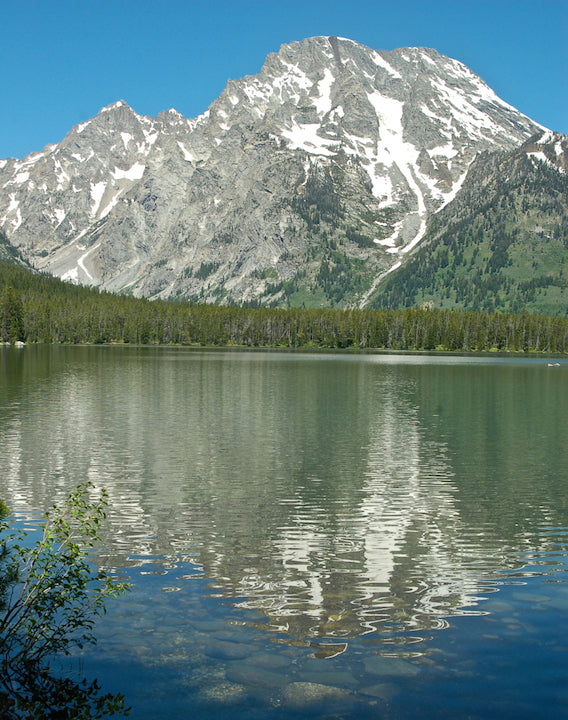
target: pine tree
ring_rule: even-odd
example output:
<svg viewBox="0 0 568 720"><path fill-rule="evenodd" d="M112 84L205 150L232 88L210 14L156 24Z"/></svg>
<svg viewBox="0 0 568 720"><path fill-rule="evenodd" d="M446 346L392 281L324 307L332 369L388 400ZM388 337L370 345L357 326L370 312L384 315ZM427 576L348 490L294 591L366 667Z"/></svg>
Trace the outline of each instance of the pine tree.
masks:
<svg viewBox="0 0 568 720"><path fill-rule="evenodd" d="M0 339L4 342L10 342L23 341L25 338L25 330L23 316L23 304L21 298L12 286L8 285L3 290L0 301Z"/></svg>

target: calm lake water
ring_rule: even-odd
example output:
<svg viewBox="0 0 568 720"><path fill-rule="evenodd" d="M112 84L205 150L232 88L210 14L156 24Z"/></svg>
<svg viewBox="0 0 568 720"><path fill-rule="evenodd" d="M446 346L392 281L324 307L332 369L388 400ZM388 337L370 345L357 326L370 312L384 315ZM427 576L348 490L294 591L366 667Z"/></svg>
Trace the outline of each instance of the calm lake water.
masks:
<svg viewBox="0 0 568 720"><path fill-rule="evenodd" d="M126 693L135 720L191 718L350 718L427 719L557 718L568 717L568 360L553 368L542 358L309 354L192 351L183 349L27 347L0 351L0 493L27 524L79 482L88 480L109 490L111 504L103 545L93 560L132 582L132 592L112 604L97 625L98 645L83 654L80 667L109 691Z"/></svg>

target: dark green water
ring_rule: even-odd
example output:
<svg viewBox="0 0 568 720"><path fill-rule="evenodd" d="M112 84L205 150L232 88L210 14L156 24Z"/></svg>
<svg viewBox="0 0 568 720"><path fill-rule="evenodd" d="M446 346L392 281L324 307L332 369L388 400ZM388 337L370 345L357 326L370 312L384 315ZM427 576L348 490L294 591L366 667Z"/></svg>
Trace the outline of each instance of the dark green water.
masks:
<svg viewBox="0 0 568 720"><path fill-rule="evenodd" d="M133 592L113 605L97 628L99 645L85 653L81 666L108 690L125 692L135 718L394 718L544 718L568 716L568 362L552 368L541 358L312 355L126 348L36 348L0 349L0 492L22 519L34 517L78 482L89 480L108 489L111 500L108 529L95 561L132 580Z"/></svg>

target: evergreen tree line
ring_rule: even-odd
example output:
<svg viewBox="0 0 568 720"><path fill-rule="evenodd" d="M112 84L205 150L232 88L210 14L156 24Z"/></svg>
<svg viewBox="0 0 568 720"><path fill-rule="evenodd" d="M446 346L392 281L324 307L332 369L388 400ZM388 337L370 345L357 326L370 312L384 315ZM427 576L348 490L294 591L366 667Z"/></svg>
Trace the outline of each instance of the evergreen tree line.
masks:
<svg viewBox="0 0 568 720"><path fill-rule="evenodd" d="M564 318L519 314L476 313L471 311L412 308L401 310L348 310L219 306L137 299L64 283L50 276L34 274L16 265L0 262L0 341L7 342L92 344L97 343L167 344L225 346L344 348L365 349L479 351L489 350L568 353L568 319Z"/></svg>

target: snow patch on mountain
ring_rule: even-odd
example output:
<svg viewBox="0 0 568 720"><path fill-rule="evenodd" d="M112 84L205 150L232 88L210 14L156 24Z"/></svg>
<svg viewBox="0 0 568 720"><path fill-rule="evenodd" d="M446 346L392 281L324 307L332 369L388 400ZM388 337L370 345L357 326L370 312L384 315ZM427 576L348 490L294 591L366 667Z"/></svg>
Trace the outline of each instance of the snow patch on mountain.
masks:
<svg viewBox="0 0 568 720"><path fill-rule="evenodd" d="M10 221L12 228L12 232L18 229L22 223L22 218L21 211L19 207L19 202L16 198L16 193L10 193L9 197L10 201L5 213L0 220L0 227L4 228L6 221L11 214L13 216Z"/></svg>
<svg viewBox="0 0 568 720"><path fill-rule="evenodd" d="M7 184L22 184L29 181L30 176L29 171L23 171L25 172L20 172L15 176L14 180L11 181Z"/></svg>
<svg viewBox="0 0 568 720"><path fill-rule="evenodd" d="M91 254L100 247L100 243L97 243L88 250L79 258L77 262L78 266L87 276L91 281L94 279L87 268L85 266L85 261L88 257Z"/></svg>
<svg viewBox="0 0 568 720"><path fill-rule="evenodd" d="M540 138L536 140L537 144L540 144L545 145L551 142L552 142L554 135L552 131L548 130L544 132Z"/></svg>
<svg viewBox="0 0 568 720"><path fill-rule="evenodd" d="M402 80L402 75L389 64L382 56L379 52L373 51L371 54L372 59L375 64L388 72L394 78Z"/></svg>
<svg viewBox="0 0 568 720"><path fill-rule="evenodd" d="M542 163L550 167L563 174L567 172L563 169L565 168L560 167L550 160L547 156L543 151L535 151L531 152L527 152L527 156L536 164L538 162Z"/></svg>
<svg viewBox="0 0 568 720"><path fill-rule="evenodd" d="M78 268L75 267L61 274L60 279L64 281L73 283L74 284L79 284L78 272Z"/></svg>
<svg viewBox="0 0 568 720"><path fill-rule="evenodd" d="M314 100L314 105L319 116L323 116L329 112L332 108L331 89L333 83L335 79L334 76L327 67L324 71L324 77L319 81L317 86L319 94L319 97Z"/></svg>
<svg viewBox="0 0 568 720"><path fill-rule="evenodd" d="M115 207L122 192L122 189L115 194L107 205L103 209L100 213L100 219L106 217L114 207Z"/></svg>
<svg viewBox="0 0 568 720"><path fill-rule="evenodd" d="M193 162L195 161L195 157L185 146L183 142L180 141L176 141L178 146L182 152L184 159L189 162Z"/></svg>
<svg viewBox="0 0 568 720"><path fill-rule="evenodd" d="M142 178L146 166L136 161L128 170L123 170L117 167L110 173L112 177L116 180L126 179L127 180L138 180Z"/></svg>
<svg viewBox="0 0 568 720"><path fill-rule="evenodd" d="M56 208L53 210L52 219L56 223L55 228L59 227L64 220L66 216L66 211L60 208Z"/></svg>
<svg viewBox="0 0 568 720"><path fill-rule="evenodd" d="M104 194L106 189L106 182L102 181L97 183L90 183L91 193L91 197L93 201L93 205L91 207L91 215L95 216L101 203Z"/></svg>
<svg viewBox="0 0 568 720"><path fill-rule="evenodd" d="M319 135L320 123L308 124L299 124L295 123L289 128L281 129L281 135L289 141L291 149L303 150L308 153L321 156L333 156L335 153L329 148L333 143Z"/></svg>

